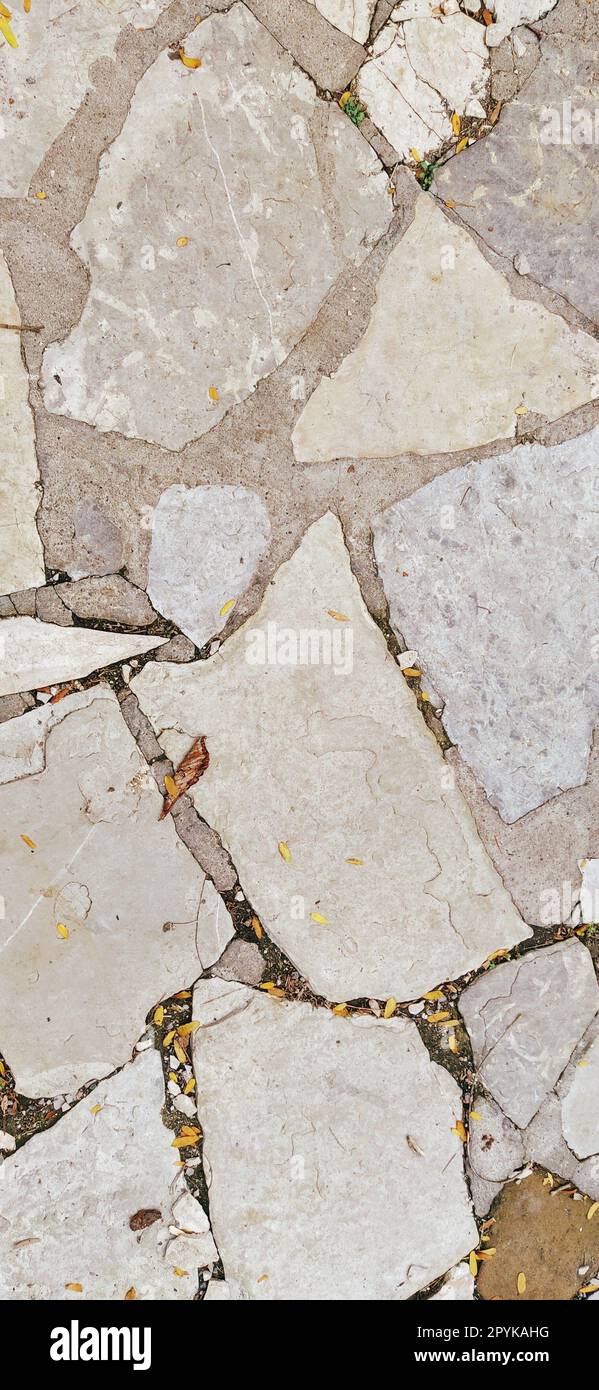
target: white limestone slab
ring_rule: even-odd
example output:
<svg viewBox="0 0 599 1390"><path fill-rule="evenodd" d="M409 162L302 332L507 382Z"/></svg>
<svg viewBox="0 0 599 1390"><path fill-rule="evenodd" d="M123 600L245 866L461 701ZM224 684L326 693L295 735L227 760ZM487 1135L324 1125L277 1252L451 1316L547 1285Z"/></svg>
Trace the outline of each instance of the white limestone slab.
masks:
<svg viewBox="0 0 599 1390"><path fill-rule="evenodd" d="M430 1301L470 1301L474 1299L474 1292L475 1282L467 1264L461 1263L450 1271L438 1292L431 1297Z"/></svg>
<svg viewBox="0 0 599 1390"><path fill-rule="evenodd" d="M74 5L68 0L35 0L28 15L21 13L13 6L13 29L18 40L18 49L14 50L3 44L3 61L0 67L0 197L26 196L33 175L45 154L80 106L87 92L93 85L92 66L100 58L112 56L119 36L128 22L137 27L147 27L167 8L171 0L89 0Z"/></svg>
<svg viewBox="0 0 599 1390"><path fill-rule="evenodd" d="M589 335L571 330L562 319L536 303L514 298L505 279L488 264L469 235L449 222L431 198L421 194L412 225L390 254L379 281L376 301L364 337L331 378L323 377L299 418L293 434L294 456L305 462L458 451L514 435L520 406L556 419L599 395L599 348ZM476 363L476 370L462 374L456 390L455 363L460 360Z"/></svg>
<svg viewBox="0 0 599 1390"><path fill-rule="evenodd" d="M41 688L72 679L82 678L106 666L156 648L163 644L166 639L130 634L123 635L92 629L58 626L27 617L15 617L0 621L0 695Z"/></svg>
<svg viewBox="0 0 599 1390"><path fill-rule="evenodd" d="M256 616L235 632L213 658L184 666L150 662L131 684L167 752L177 761L193 737L205 734L211 765L191 793L199 812L217 831L234 862L247 895L266 928L317 990L333 1001L365 996L411 998L482 963L489 953L529 935L484 850L462 795L452 786L438 746L419 713L416 702L365 607L351 570L339 522L329 513L310 528L292 559L280 568Z"/></svg>
<svg viewBox="0 0 599 1390"><path fill-rule="evenodd" d="M493 7L494 23L486 28L485 35L488 47L497 47L518 25L533 23L543 17L555 7L557 0L495 0Z"/></svg>
<svg viewBox="0 0 599 1390"><path fill-rule="evenodd" d="M152 517L152 538L149 562L148 594L157 611L174 621L200 648L225 626L230 608L220 611L247 588L270 541L270 524L267 512L258 495L243 487L213 486L185 487L176 483L162 494Z"/></svg>
<svg viewBox="0 0 599 1390"><path fill-rule="evenodd" d="M0 593L8 593L44 584L45 576L43 550L36 526L36 515L41 495L37 462L33 421L28 399L29 385L28 376L21 354L21 335L9 328L0 328ZM0 251L0 323L19 325L21 320L8 267Z"/></svg>
<svg viewBox="0 0 599 1390"><path fill-rule="evenodd" d="M197 1235L180 1234L174 1240L168 1228L177 1223L181 1202L194 1204L199 1224L207 1219L175 1167L178 1152L171 1147L173 1134L160 1120L164 1097L161 1061L156 1051L147 1051L101 1084L50 1129L33 1137L2 1165L0 1176L0 1297L6 1300L67 1300L73 1304L95 1300L122 1300L132 1288L138 1299L192 1300L198 1286ZM157 1219L142 1229L131 1229L131 1218L141 1211L157 1211ZM69 1284L81 1284L81 1291L69 1289ZM177 1276L174 1268L186 1270Z"/></svg>
<svg viewBox="0 0 599 1390"><path fill-rule="evenodd" d="M511 822L586 779L595 723L599 715L599 660L592 658L599 624L599 601L595 579L597 533L599 525L599 433L599 429L558 446L522 445L511 453L465 465L442 476L385 512L375 529L375 556L389 602L392 626L419 655L419 664L443 701L445 730L506 822Z"/></svg>
<svg viewBox="0 0 599 1390"><path fill-rule="evenodd" d="M335 27L359 43L365 44L369 36L371 24L378 0L310 0L325 18Z"/></svg>
<svg viewBox="0 0 599 1390"><path fill-rule="evenodd" d="M58 705L59 715L42 730L35 710L0 727L0 754L32 724L29 771L26 750L20 743L21 767L15 781L5 782L0 792L0 874L5 911L0 924L0 1048L13 1070L19 1091L42 1097L75 1090L90 1079L103 1077L129 1058L148 1010L202 973L196 947L196 931L202 934L203 891L204 875L177 835L172 818L158 821L163 799L122 718L116 699L107 687L95 687L83 696L67 697ZM69 932L65 940L56 929L59 925Z"/></svg>
<svg viewBox="0 0 599 1390"><path fill-rule="evenodd" d="M572 1069L567 1083L561 1090L562 1134L569 1147L581 1161L599 1153L599 1036L596 1036Z"/></svg>
<svg viewBox="0 0 599 1390"><path fill-rule="evenodd" d="M582 880L580 895L580 901L582 922L586 924L599 924L599 859L586 859L581 866Z"/></svg>
<svg viewBox="0 0 599 1390"><path fill-rule="evenodd" d="M192 71L163 52L138 83L123 130L101 159L98 181L84 217L70 240L90 273L90 292L80 320L65 341L48 347L44 357L45 398L48 409L130 437L141 437L175 450L214 427L229 408L253 391L258 381L281 363L309 326L333 282L348 263L359 263L387 226L391 215L386 176L369 146L335 104L321 102L312 83L244 5L238 2L225 14L209 16L183 40L188 55L202 57L202 67Z"/></svg>
<svg viewBox="0 0 599 1390"><path fill-rule="evenodd" d="M194 990L194 1016L207 1024L194 1035L194 1063L198 1077L198 1110L204 1133L204 1164L209 1187L212 1228L228 1279L242 1296L256 1300L405 1300L458 1261L472 1248L477 1236L464 1177L462 1145L453 1130L461 1111L460 1089L444 1069L431 1062L412 1022L341 1018L306 1004L277 1001L242 986L206 979ZM407 1136L423 1151L415 1153Z"/></svg>

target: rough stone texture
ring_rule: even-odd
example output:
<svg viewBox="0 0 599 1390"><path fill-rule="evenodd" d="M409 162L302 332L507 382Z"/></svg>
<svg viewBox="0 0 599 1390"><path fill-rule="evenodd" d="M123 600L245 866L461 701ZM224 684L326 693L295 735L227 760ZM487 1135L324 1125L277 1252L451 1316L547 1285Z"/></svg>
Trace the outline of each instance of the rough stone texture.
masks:
<svg viewBox="0 0 599 1390"><path fill-rule="evenodd" d="M599 311L599 280L594 271L595 228L599 211L599 179L593 135L583 124L592 121L596 102L594 70L596 46L596 42L556 44L548 40L542 44L539 65L514 101L502 111L500 121L489 138L469 150L467 159L453 159L435 181L440 197L457 202L460 218L479 233L489 246L508 257L525 256L531 278L557 291L591 319L596 319Z"/></svg>
<svg viewBox="0 0 599 1390"><path fill-rule="evenodd" d="M470 1170L485 1182L501 1183L513 1176L515 1172L524 1166L525 1159L523 1142L519 1131L494 1102L479 1093L473 1100L469 1121L468 1158ZM472 1111L481 1118L476 1120L472 1116Z"/></svg>
<svg viewBox="0 0 599 1390"><path fill-rule="evenodd" d="M599 514L599 429L553 448L524 444L509 454L479 461L448 473L385 512L375 533L375 556L389 602L391 622L417 656L444 705L444 728L505 820L512 822L560 792L585 782L594 725L599 715L599 660L595 659L593 641L599 625L599 603L594 575Z"/></svg>
<svg viewBox="0 0 599 1390"><path fill-rule="evenodd" d="M219 960L235 933L231 917L224 904L211 882L207 879L204 886L201 917L198 922L198 929L196 941L198 955L203 969L207 969Z"/></svg>
<svg viewBox="0 0 599 1390"><path fill-rule="evenodd" d="M266 927L318 992L335 1001L366 996L412 998L479 965L493 950L520 941L529 934L479 843L460 793L444 786L444 767L438 746L421 718L414 698L366 610L350 567L339 522L329 513L310 528L292 559L280 568L255 618L235 633L214 658L184 667L149 663L131 685L175 764L195 736L205 733L211 765L192 792L195 804L229 851L248 897ZM324 641L329 641L328 661L311 662L307 646L298 664L285 664L285 648L272 649L278 633L284 644L311 630L322 638L316 657L326 656ZM283 859L278 843L288 844L291 861ZM347 623L329 617L330 610L348 619Z"/></svg>
<svg viewBox="0 0 599 1390"><path fill-rule="evenodd" d="M140 1299L192 1300L198 1287L198 1255L205 1257L195 1232L172 1237L170 1228L189 1218L189 1204L193 1204L197 1228L207 1221L201 1208L176 1174L172 1134L160 1121L164 1097L161 1062L157 1053L149 1050L97 1087L51 1129L34 1137L3 1165L0 1186L0 1296L7 1300L122 1300L132 1287ZM161 1218L140 1231L130 1228L130 1220L139 1210L158 1209ZM81 1283L82 1293L68 1291L70 1283ZM175 1275L174 1266L186 1269L184 1277ZM102 1107L93 1115L91 1107Z"/></svg>
<svg viewBox="0 0 599 1390"><path fill-rule="evenodd" d="M27 695L20 695L17 694L0 697L0 723L10 720L22 714L27 710L32 708L35 703L34 697Z"/></svg>
<svg viewBox="0 0 599 1390"><path fill-rule="evenodd" d="M597 1051L599 1036L599 1019L596 1015L558 1083L524 1133L523 1137L529 1159L540 1164L574 1184L594 1200L599 1200L599 1139L597 1133Z"/></svg>
<svg viewBox="0 0 599 1390"><path fill-rule="evenodd" d="M594 398L599 388L599 349L590 336L570 330L562 319L532 301L515 299L506 281L484 258L472 239L444 216L430 197L419 196L413 223L388 257L379 281L376 302L364 337L332 377L323 377L299 419L293 434L294 453L299 461L316 462L339 458L389 457L410 451L418 455L466 449L515 434L518 408L524 406L553 420ZM456 390L455 363L461 359L476 363L476 371L464 373Z"/></svg>
<svg viewBox="0 0 599 1390"><path fill-rule="evenodd" d="M471 1249L477 1237L464 1180L460 1141L452 1130L461 1113L460 1090L445 1070L431 1062L413 1024L406 1022L339 1018L309 1005L269 999L246 988L212 980L200 982L194 992L194 1016L206 1024L194 1036L194 1062L198 1076L198 1110L204 1133L204 1164L208 1180L212 1226L228 1279L241 1295L257 1300L406 1299L432 1281ZM410 1134L425 1156L414 1153L405 1137Z"/></svg>
<svg viewBox="0 0 599 1390"><path fill-rule="evenodd" d="M113 54L119 35L128 22L138 26L151 24L172 0L85 0L84 4L67 5L64 0L36 0L28 15L14 14L13 28L18 39L18 50L3 49L4 60L0 72L2 167L0 174L0 197L26 195L32 178L43 156L77 110L93 82L91 70L96 60Z"/></svg>
<svg viewBox="0 0 599 1390"><path fill-rule="evenodd" d="M599 990L590 954L578 940L571 939L527 954L521 959L508 962L485 974L464 990L460 999L460 1009L469 1032L479 1077L486 1089L510 1119L520 1127L528 1125L567 1064L578 1041L599 1009Z"/></svg>
<svg viewBox="0 0 599 1390"><path fill-rule="evenodd" d="M496 47L519 25L536 21L555 7L557 0L494 0L493 10L494 16L494 23L487 27L485 35L487 44L491 47Z"/></svg>
<svg viewBox="0 0 599 1390"><path fill-rule="evenodd" d="M45 583L44 557L35 521L40 495L33 422L28 397L28 377L21 355L21 333L0 326L0 591L5 593ZM0 250L0 324L20 324L21 320L7 264Z"/></svg>
<svg viewBox="0 0 599 1390"><path fill-rule="evenodd" d="M102 159L99 178L84 218L70 238L91 274L91 288L81 319L65 342L47 348L44 360L45 400L49 409L131 437L140 437L176 449L214 427L233 404L244 399L287 355L313 319L333 281L348 262L359 262L387 226L391 212L386 178L365 141L338 108L318 100L313 85L240 2L225 15L208 17L183 43L189 56L202 56L203 66L192 72L163 52L138 83L123 130Z"/></svg>
<svg viewBox="0 0 599 1390"><path fill-rule="evenodd" d="M265 962L257 946L253 943L240 940L233 940L227 947L215 968L214 974L224 980L241 982L247 985L254 986L259 985L265 972Z"/></svg>
<svg viewBox="0 0 599 1390"><path fill-rule="evenodd" d="M474 1279L466 1264L458 1264L447 1276L443 1284L437 1293L431 1296L431 1301L469 1301L474 1299Z"/></svg>
<svg viewBox="0 0 599 1390"><path fill-rule="evenodd" d="M333 27L311 0L246 0L249 9L269 30L278 41L292 56L301 68L311 76L321 91L342 93L353 79L365 57L365 49L347 34Z"/></svg>
<svg viewBox="0 0 599 1390"><path fill-rule="evenodd" d="M439 19L426 3L412 7L403 23L391 22L381 30L373 46L373 56L360 69L357 90L372 119L402 159L414 162L413 149L421 156L433 157L452 136L451 113L465 114L470 102L485 98L489 73L489 61L484 28L459 11ZM403 19L403 6L397 12Z"/></svg>
<svg viewBox="0 0 599 1390"><path fill-rule="evenodd" d="M94 671L137 654L151 650L160 645L164 639L143 637L136 634L124 635L43 623L32 617L7 618L0 623L0 695L45 687L71 679L85 677Z"/></svg>
<svg viewBox="0 0 599 1390"><path fill-rule="evenodd" d="M377 0L309 0L330 23L356 41L363 44L367 42L373 17L377 4Z"/></svg>
<svg viewBox="0 0 599 1390"><path fill-rule="evenodd" d="M494 1212L496 1223L492 1228L493 1244L496 1248L496 1256L480 1266L477 1282L477 1292L485 1301L495 1298L517 1302L565 1300L573 1297L599 1265L599 1222L586 1220L588 1205L582 1201L574 1202L570 1197L552 1194L549 1188L543 1186L543 1174L534 1174L520 1183L507 1185ZM519 1296L517 1286L518 1273L525 1273L527 1290ZM589 1266L589 1273L581 1277L577 1270Z"/></svg>
<svg viewBox="0 0 599 1390"><path fill-rule="evenodd" d="M0 728L0 767L13 756L12 777L0 793L0 876L6 911L0 925L2 968L0 975L0 1047L15 1073L18 1088L28 1094L48 1096L105 1075L128 1058L145 1015L154 1003L196 978L201 971L195 944L204 876L179 839L170 817L159 823L161 797L123 721L114 695L102 686L64 700L52 711L34 711ZM56 924L67 926L69 939L58 937ZM29 733L29 763L22 742ZM46 715L45 748L40 721ZM21 839L24 834L36 845L34 850Z"/></svg>
<svg viewBox="0 0 599 1390"><path fill-rule="evenodd" d="M229 608L224 615L221 610L246 589L253 577L259 560L266 550L270 539L270 525L267 513L259 497L247 489L227 487L198 487L190 489L175 484L163 493L152 517L152 539L149 563L148 593L158 611L176 623L200 648L226 625Z"/></svg>
<svg viewBox="0 0 599 1390"><path fill-rule="evenodd" d="M599 1036L595 1036L594 1041L590 1044L572 1072L567 1084L561 1089L562 1126L565 1140L578 1159L583 1160L593 1155L599 1156L599 1110L597 1104L599 1093Z"/></svg>
<svg viewBox="0 0 599 1390"><path fill-rule="evenodd" d="M57 586L57 594L71 611L84 620L108 621L125 626L148 626L155 620L156 615L146 594L118 574L107 577L93 577L82 579L74 583L67 583Z"/></svg>
<svg viewBox="0 0 599 1390"><path fill-rule="evenodd" d="M35 616L43 622L55 624L59 626L73 626L74 621L72 611L64 605L58 589L63 587L51 585L40 589L36 594Z"/></svg>

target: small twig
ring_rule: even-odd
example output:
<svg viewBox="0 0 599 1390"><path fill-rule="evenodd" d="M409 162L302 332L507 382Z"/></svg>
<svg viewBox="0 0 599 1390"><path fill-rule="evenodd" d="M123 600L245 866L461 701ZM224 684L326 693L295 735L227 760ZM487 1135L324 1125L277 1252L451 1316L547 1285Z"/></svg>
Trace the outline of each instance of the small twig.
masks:
<svg viewBox="0 0 599 1390"><path fill-rule="evenodd" d="M33 326L25 324L18 324L0 323L0 329L5 329L21 333L26 332L32 332L37 333L42 331L45 325Z"/></svg>

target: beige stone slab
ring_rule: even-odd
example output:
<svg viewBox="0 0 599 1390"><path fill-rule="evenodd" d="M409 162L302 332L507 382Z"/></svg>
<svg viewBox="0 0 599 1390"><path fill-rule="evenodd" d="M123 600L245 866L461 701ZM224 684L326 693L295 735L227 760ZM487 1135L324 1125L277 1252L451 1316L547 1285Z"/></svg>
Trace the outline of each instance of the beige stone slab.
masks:
<svg viewBox="0 0 599 1390"><path fill-rule="evenodd" d="M82 678L113 663L154 649L162 645L166 639L145 637L138 634L123 635L92 629L59 626L27 617L7 618L0 622L0 695L41 688L72 679Z"/></svg>
<svg viewBox="0 0 599 1390"><path fill-rule="evenodd" d="M311 463L338 458L387 457L409 452L419 455L464 450L514 435L520 407L554 420L596 397L599 392L599 347L589 335L571 330L561 318L534 302L515 299L503 277L488 264L469 235L449 222L430 197L423 194L418 199L414 222L389 256L379 282L376 302L364 337L331 378L323 377L300 417L292 436L296 459ZM457 389L456 362L476 363L476 370L461 374Z"/></svg>
<svg viewBox="0 0 599 1390"><path fill-rule="evenodd" d="M36 515L41 496L37 463L34 428L28 397L29 387L28 375L21 354L21 334L0 326L0 592L7 593L45 584L43 549L36 527ZM0 323L19 325L21 320L8 267L0 251Z"/></svg>
<svg viewBox="0 0 599 1390"><path fill-rule="evenodd" d="M292 559L280 568L257 614L233 635L213 658L186 666L150 662L131 684L169 754L177 762L193 737L206 735L210 766L191 793L198 811L217 831L234 862L247 895L267 929L319 992L334 1000L366 996L412 998L479 965L492 951L529 935L482 846L463 798L452 786L438 746L419 713L416 702L365 607L351 570L339 522L329 513L310 528Z"/></svg>

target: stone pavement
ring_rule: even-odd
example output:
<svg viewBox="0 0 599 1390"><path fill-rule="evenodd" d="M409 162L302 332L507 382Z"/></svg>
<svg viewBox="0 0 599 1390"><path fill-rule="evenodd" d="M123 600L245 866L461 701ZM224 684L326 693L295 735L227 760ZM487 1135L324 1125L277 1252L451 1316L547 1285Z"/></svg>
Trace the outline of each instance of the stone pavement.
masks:
<svg viewBox="0 0 599 1390"><path fill-rule="evenodd" d="M21 1300L593 1300L599 1292L599 365L597 15L587 0L260 0L16 0L0 9L0 1297Z"/></svg>

